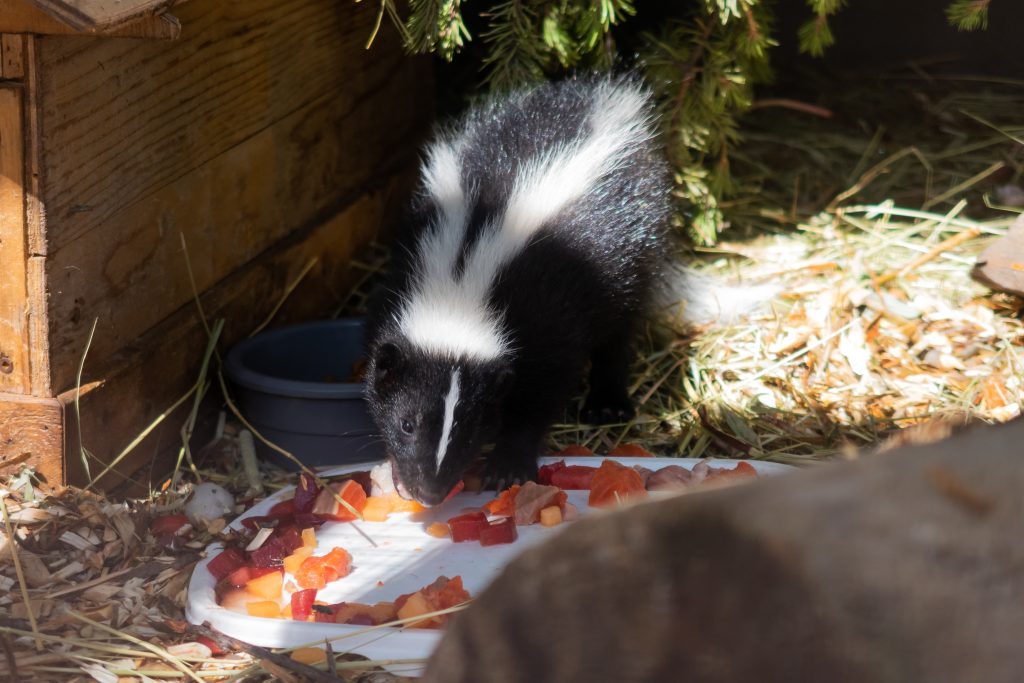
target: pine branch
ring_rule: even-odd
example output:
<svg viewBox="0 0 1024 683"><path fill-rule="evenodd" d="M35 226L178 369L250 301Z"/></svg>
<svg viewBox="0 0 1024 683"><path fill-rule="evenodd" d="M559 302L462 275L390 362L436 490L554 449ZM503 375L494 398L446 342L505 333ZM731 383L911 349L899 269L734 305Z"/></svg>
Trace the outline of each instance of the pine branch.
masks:
<svg viewBox="0 0 1024 683"><path fill-rule="evenodd" d="M946 15L949 23L962 31L970 31L980 29L987 29L988 23L988 11L990 0L956 0L946 9Z"/></svg>

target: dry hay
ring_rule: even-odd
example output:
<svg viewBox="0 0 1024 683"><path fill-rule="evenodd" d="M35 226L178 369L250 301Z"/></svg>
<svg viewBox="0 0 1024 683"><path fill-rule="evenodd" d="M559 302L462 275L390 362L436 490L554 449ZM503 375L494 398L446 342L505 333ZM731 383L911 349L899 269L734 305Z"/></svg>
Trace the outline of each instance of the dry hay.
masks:
<svg viewBox="0 0 1024 683"><path fill-rule="evenodd" d="M640 411L631 423L597 428L573 423L556 426L550 437L553 448L582 442L601 452L621 442L636 442L659 454L763 458L798 464L824 460L882 440L896 430L936 419L1003 421L1018 414L1021 402L1021 300L991 293L968 278L975 256L992 236L1004 234L1019 209L992 207L1001 203L1024 205L1021 177L1024 83L975 79L943 80L889 76L884 83L840 91L819 102L836 114L830 120L815 118L803 108L758 107L746 120L746 145L731 159L742 186L725 207L733 226L719 246L695 255L701 271L732 280L779 283L783 293L752 318L682 336L663 324L649 328L632 391ZM223 438L200 453L184 452L188 470L156 487L149 500L120 502L77 489L45 492L33 484L31 470L8 467L0 494L8 526L0 535L0 665L14 680L97 681L184 679L201 680L335 680L324 664L308 670L284 654L233 645L229 654L214 656L183 618L184 588L199 551L223 529L223 520L188 533L173 548L160 545L147 530L151 516L179 510L193 478L216 481L237 492L240 510L257 493L240 463L235 439ZM383 681L388 675L350 670L371 665L339 656L337 675ZM369 279L383 267L379 251L362 268ZM265 471L265 488L280 487L286 475ZM358 309L365 288L359 288L351 304ZM205 357L217 365L212 343Z"/></svg>

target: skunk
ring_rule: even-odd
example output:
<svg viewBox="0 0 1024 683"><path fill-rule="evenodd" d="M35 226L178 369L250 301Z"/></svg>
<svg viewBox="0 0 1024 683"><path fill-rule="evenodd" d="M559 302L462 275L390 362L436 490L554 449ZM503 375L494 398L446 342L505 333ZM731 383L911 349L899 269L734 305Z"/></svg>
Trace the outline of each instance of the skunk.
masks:
<svg viewBox="0 0 1024 683"><path fill-rule="evenodd" d="M391 453L397 480L411 496L428 505L440 503L484 449L494 444L486 460L485 480L501 485L533 476L545 433L574 393L589 363L589 387L584 416L588 421L622 420L634 414L626 389L635 332L652 303L654 284L672 248L669 236L671 177L657 140L652 97L633 77L591 77L541 85L482 102L429 144L408 229L400 239L390 285L367 317L367 403Z"/></svg>

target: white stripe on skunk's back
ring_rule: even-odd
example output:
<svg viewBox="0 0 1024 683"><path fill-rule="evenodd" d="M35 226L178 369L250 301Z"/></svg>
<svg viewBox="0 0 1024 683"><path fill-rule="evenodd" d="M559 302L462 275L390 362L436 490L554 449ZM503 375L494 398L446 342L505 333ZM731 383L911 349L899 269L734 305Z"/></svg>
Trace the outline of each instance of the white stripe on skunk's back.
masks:
<svg viewBox="0 0 1024 683"><path fill-rule="evenodd" d="M497 273L526 247L531 237L566 208L600 186L603 179L628 155L653 136L648 98L642 89L631 83L604 81L592 91L585 134L522 163L503 214L486 226L468 254L461 274L456 275L456 263L466 237L473 199L472 192L463 187L460 157L470 132L432 144L423 173L424 190L439 208L437 222L425 231L416 248L414 284L397 318L402 332L414 345L436 354L485 360L496 358L510 350L499 312L488 310L487 298Z"/></svg>

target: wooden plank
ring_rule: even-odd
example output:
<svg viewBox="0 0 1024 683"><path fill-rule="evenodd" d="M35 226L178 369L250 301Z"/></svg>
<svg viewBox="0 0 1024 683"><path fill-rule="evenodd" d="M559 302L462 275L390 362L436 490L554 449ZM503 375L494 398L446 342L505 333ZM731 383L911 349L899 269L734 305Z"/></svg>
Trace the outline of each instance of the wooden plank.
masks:
<svg viewBox="0 0 1024 683"><path fill-rule="evenodd" d="M24 53L24 40L21 35L5 34L0 35L0 78L7 80L22 80L25 74Z"/></svg>
<svg viewBox="0 0 1024 683"><path fill-rule="evenodd" d="M28 300L26 284L27 245L25 220L24 163L23 92L15 87L0 87L0 391L20 394L29 393L31 388L30 341L28 322Z"/></svg>
<svg viewBox="0 0 1024 683"><path fill-rule="evenodd" d="M319 317L339 303L352 284L352 275L347 266L356 249L377 236L380 226L395 223L399 197L407 193L411 181L408 175L379 178L373 191L361 197L329 219L287 237L202 296L202 303L209 319L225 318L222 351L257 326L288 285L314 256L319 261L288 300L273 323L277 325ZM86 382L101 381L103 385L84 396L80 403L86 447L107 462L193 384L207 340L193 303L188 303L133 344L109 358L102 368L87 367ZM176 453L184 411L177 413L141 443L100 488L117 487L132 479L145 484L152 476L156 484L167 471L169 461L165 458L155 463L156 456ZM69 409L66 448L67 482L81 484L85 479L79 462L73 413Z"/></svg>
<svg viewBox="0 0 1024 683"><path fill-rule="evenodd" d="M28 463L51 483L59 485L62 481L63 470L62 453L63 431L63 410L60 402L55 399L45 399L0 393L0 474L13 474L3 469L3 462L29 454Z"/></svg>
<svg viewBox="0 0 1024 683"><path fill-rule="evenodd" d="M130 22L107 28L89 27L76 28L24 0L0 0L0 31L16 34L65 35L100 35L118 37L164 39L174 39L180 35L180 22L174 17L166 13L152 16L146 16Z"/></svg>
<svg viewBox="0 0 1024 683"><path fill-rule="evenodd" d="M180 254L178 232L195 247L193 258L200 291L218 281L299 226L309 222L342 198L352 196L392 163L396 153L406 154L417 146L430 87L424 63L406 59L395 42L367 54L357 42L344 47L326 36L315 39L329 44L277 58L275 41L292 42L291 16L259 2L261 21L276 27L259 29L256 48L220 34L227 29L241 31L238 18L218 20L206 2L195 2L191 26L202 25L201 34L214 41L210 55L185 39L172 50L190 71L208 74L197 81L168 66L177 96L166 98L167 90L140 83L130 89L124 111L136 119L152 118L152 129L124 121L121 133L106 129L106 119L123 115L86 98L48 90L60 103L45 102L44 112L96 110L87 116L104 147L81 126L54 116L46 118L48 273L51 292L50 344L53 349L53 386L60 391L69 386L92 319L101 319L92 352L100 360L133 340L188 301L192 292ZM280 5L300 15L320 16L323 0L303 0ZM62 69L46 46L42 39L51 69ZM348 73L345 84L321 72ZM70 214L73 193L83 204ZM334 13L349 15L349 10L330 3ZM327 66L328 54L346 67ZM110 176L120 188L107 187Z"/></svg>
<svg viewBox="0 0 1024 683"><path fill-rule="evenodd" d="M170 7L176 0L30 0L35 4L74 28L81 30L101 30L129 22Z"/></svg>
<svg viewBox="0 0 1024 683"><path fill-rule="evenodd" d="M42 180L41 151L42 132L40 126L38 42L34 35L23 36L25 76L23 88L26 100L25 113L25 177L26 181L25 212L26 240L29 257L26 268L29 335L30 341L32 394L38 396L52 396L51 389L49 332L49 293L47 288L45 264L46 240L46 214L41 192Z"/></svg>

